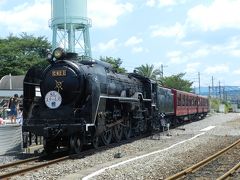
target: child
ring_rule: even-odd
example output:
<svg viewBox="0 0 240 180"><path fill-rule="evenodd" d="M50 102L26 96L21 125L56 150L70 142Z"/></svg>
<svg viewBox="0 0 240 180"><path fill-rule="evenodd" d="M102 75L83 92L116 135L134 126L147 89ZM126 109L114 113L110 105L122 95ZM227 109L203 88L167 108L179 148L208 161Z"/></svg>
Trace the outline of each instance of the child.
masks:
<svg viewBox="0 0 240 180"><path fill-rule="evenodd" d="M18 110L17 117L16 118L16 122L21 125L22 125L23 119L22 115L22 111L20 110Z"/></svg>
<svg viewBox="0 0 240 180"><path fill-rule="evenodd" d="M2 117L1 116L0 114L0 125L4 125L5 123Z"/></svg>

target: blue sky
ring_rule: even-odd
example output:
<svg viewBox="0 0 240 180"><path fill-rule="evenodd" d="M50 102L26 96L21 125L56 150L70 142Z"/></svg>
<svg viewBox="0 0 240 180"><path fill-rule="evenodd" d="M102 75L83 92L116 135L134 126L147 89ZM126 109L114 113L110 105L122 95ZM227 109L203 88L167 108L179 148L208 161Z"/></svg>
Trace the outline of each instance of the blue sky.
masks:
<svg viewBox="0 0 240 180"><path fill-rule="evenodd" d="M200 72L201 78L201 86L207 86L211 85L212 75L214 78L214 84L217 86L220 80L221 85L240 85L240 10L240 0L202 0L200 1L192 0L107 0L88 0L88 17L92 19L92 27L90 31L93 58L97 59L101 56L107 56L118 57L123 60L123 66L130 71L136 67L146 63L152 64L159 69L162 63L164 66L164 75L168 76L182 72L186 72L185 78L194 82L194 86L198 86L198 72ZM51 30L48 26L49 19L51 18L50 5L50 0L0 0L0 38L6 37L11 33L17 35L24 32L38 36L47 36L51 42Z"/></svg>

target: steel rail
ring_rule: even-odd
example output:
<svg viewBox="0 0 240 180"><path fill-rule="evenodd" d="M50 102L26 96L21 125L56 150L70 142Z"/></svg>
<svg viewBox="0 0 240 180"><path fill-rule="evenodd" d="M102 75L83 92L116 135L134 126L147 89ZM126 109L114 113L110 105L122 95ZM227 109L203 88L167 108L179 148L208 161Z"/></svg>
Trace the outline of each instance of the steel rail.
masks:
<svg viewBox="0 0 240 180"><path fill-rule="evenodd" d="M10 167L21 164L28 162L34 161L40 158L38 157L32 157L34 158L29 158L24 160L20 160L15 162L13 162L6 164L0 165L0 170L3 169L8 168L6 167Z"/></svg>
<svg viewBox="0 0 240 180"><path fill-rule="evenodd" d="M207 164L217 157L219 156L233 147L239 143L240 143L240 139L238 140L229 146L214 154L205 159L190 167L174 175L167 178L165 179L168 180L174 180L186 175L203 166Z"/></svg>
<svg viewBox="0 0 240 180"><path fill-rule="evenodd" d="M2 175L0 175L0 179L9 178L17 175L26 173L40 168L45 167L52 164L63 161L69 159L71 159L83 157L93 154L97 152L99 152L110 149L117 146L131 142L137 140L150 136L148 135L142 135L135 137L128 140L124 140L120 142L116 143L109 144L108 146L103 146L96 149L92 149L85 151L84 151L79 154L74 154L66 156L56 159L49 161L48 162L33 166L23 169L12 172L7 173ZM30 159L29 161L25 160L22 161L28 162L30 162ZM23 164L23 162L22 163L20 162L19 164ZM5 165L6 167L7 165L7 164ZM9 168L10 166L10 165L8 166ZM12 164L14 163L9 163Z"/></svg>
<svg viewBox="0 0 240 180"><path fill-rule="evenodd" d="M240 162L231 169L223 175L216 180L224 180L225 179L234 173L236 173L234 172L240 168Z"/></svg>
<svg viewBox="0 0 240 180"><path fill-rule="evenodd" d="M2 175L0 175L0 179L9 178L18 175L26 173L40 168L45 167L52 164L63 161L68 159L72 159L82 157L86 157L84 156L95 154L93 153L99 152L113 148L120 145L126 144L130 142L131 142L151 136L149 134L145 134L143 135L142 135L128 139L129 140L124 140L117 143L113 143L108 145L109 146L103 146L96 149L92 149L85 151L84 151L79 154L74 154L66 156L56 159L37 165L26 168L12 172L7 173ZM11 163L0 166L0 169L2 169L16 165L23 164L27 162L30 162L38 159L41 157L33 157L35 158L30 158L25 160L21 160L16 162Z"/></svg>
<svg viewBox="0 0 240 180"><path fill-rule="evenodd" d="M27 172L41 168L52 164L66 160L70 158L70 156L66 156L64 157L63 157L49 161L48 162L33 166L19 170L8 173L1 175L0 174L0 179L8 178L19 174L23 174Z"/></svg>

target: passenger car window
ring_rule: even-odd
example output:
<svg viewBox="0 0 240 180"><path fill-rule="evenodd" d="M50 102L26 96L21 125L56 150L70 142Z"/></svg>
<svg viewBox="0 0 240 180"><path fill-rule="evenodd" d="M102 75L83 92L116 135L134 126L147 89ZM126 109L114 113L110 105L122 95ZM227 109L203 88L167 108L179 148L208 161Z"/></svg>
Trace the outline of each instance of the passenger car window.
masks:
<svg viewBox="0 0 240 180"><path fill-rule="evenodd" d="M178 94L177 97L177 105L180 106L181 106L181 94Z"/></svg>

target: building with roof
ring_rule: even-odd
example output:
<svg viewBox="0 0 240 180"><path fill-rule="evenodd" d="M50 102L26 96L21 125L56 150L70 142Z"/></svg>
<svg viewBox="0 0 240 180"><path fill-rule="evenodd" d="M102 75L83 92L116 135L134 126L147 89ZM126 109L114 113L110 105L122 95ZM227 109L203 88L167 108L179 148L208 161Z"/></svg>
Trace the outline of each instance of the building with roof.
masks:
<svg viewBox="0 0 240 180"><path fill-rule="evenodd" d="M1 78L0 83L0 98L3 97L10 97L14 95L14 94L18 94L18 96L24 95L23 94L23 81L25 76L23 75L17 76L13 76L10 74L11 75L6 75Z"/></svg>

